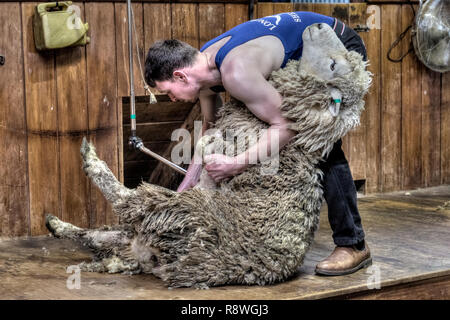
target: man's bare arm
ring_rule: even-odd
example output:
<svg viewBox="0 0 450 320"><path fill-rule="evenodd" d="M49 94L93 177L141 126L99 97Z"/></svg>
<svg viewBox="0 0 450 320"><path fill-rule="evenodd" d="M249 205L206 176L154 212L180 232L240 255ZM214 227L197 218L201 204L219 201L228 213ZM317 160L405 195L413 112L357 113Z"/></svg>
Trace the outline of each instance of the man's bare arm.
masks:
<svg viewBox="0 0 450 320"><path fill-rule="evenodd" d="M245 73L243 66L234 65L234 67L223 80L224 85L232 96L243 102L256 117L271 125L268 129L260 138L257 144L250 148L245 152L238 155L235 159L240 163L248 164L250 159L265 160L258 157L260 148L266 148L267 152L261 152L270 156L271 144L270 136L278 130L279 140L279 149L286 145L295 133L286 126L291 122L283 117L280 110L282 99L280 95L272 85L267 81L262 73L258 70L258 66L249 64L245 64ZM242 72L239 70L242 66ZM280 150L274 150L276 153Z"/></svg>

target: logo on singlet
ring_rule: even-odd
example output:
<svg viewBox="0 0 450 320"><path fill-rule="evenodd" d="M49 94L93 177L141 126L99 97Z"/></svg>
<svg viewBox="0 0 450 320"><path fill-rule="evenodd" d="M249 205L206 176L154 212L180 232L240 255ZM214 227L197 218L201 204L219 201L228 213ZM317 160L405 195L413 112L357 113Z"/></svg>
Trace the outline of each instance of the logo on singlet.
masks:
<svg viewBox="0 0 450 320"><path fill-rule="evenodd" d="M282 17L281 14L277 14L277 15L266 16L266 17L258 19L253 20L251 21L258 22L259 22L266 27L268 27L271 31L275 29L279 24L279 21L280 23ZM301 22L301 20L299 16L294 12L291 12L287 14L291 17L292 17L295 22ZM274 18L276 19L274 23L268 20L270 18Z"/></svg>

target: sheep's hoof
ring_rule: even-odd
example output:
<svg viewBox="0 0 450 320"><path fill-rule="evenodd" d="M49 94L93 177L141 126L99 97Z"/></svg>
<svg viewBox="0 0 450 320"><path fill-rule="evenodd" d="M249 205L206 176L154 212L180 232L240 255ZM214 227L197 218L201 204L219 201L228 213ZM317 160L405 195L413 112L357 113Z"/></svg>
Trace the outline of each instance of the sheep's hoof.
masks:
<svg viewBox="0 0 450 320"><path fill-rule="evenodd" d="M59 219L56 217L50 214L47 214L45 220L45 224L47 228L52 234L53 236L58 237L59 237L56 232L57 227Z"/></svg>
<svg viewBox="0 0 450 320"><path fill-rule="evenodd" d="M52 234L54 236L58 238L65 237L71 237L69 236L80 234L78 233L84 229L82 229L77 227L69 223L64 222L59 219L51 214L46 214L45 224L47 228Z"/></svg>

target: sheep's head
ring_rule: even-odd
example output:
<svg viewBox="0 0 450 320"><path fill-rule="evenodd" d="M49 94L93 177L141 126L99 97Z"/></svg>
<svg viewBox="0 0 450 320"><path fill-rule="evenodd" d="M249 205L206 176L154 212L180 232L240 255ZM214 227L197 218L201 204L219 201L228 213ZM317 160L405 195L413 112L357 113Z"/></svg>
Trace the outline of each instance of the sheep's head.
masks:
<svg viewBox="0 0 450 320"><path fill-rule="evenodd" d="M290 128L298 132L295 139L297 144L301 145L305 150L313 152L321 149L323 155L330 151L333 143L344 135L359 123L360 114L364 107L364 97L371 83L371 73L366 70L367 64L359 53L347 50L330 26L323 24L314 24L305 29L303 36L304 43L301 61L290 61L285 68L273 73L270 81L283 97L282 110L285 116L295 122Z"/></svg>

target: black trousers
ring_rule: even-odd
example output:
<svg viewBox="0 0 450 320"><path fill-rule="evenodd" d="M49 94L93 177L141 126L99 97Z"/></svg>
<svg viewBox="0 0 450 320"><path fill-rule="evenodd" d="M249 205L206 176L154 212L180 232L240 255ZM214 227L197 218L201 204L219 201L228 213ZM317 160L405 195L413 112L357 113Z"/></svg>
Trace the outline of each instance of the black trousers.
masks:
<svg viewBox="0 0 450 320"><path fill-rule="evenodd" d="M365 235L363 229L359 212L357 206L356 188L352 176L349 165L342 149L342 141L340 140L335 143L333 148L326 160L321 163L320 167L324 174L322 183L324 191L324 196L328 206L328 218L333 234L334 243L338 246L352 245L364 240ZM334 30L347 49L356 51L362 55L365 61L367 58L366 50L362 40L354 30L336 19L334 27Z"/></svg>

